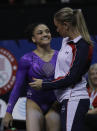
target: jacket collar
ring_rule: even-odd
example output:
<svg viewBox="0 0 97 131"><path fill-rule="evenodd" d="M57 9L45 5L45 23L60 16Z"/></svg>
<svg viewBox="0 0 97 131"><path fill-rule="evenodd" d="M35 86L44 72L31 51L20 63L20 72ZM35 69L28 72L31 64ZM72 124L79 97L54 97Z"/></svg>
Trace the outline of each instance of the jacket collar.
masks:
<svg viewBox="0 0 97 131"><path fill-rule="evenodd" d="M72 40L69 40L69 36L68 39L67 43L70 44L77 44L80 39L82 39L82 36L81 35Z"/></svg>

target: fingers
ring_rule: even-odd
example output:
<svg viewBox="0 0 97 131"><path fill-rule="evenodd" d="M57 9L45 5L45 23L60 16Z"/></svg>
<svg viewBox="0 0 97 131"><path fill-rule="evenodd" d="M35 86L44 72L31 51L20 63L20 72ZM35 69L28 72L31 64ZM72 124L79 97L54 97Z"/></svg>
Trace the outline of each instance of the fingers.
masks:
<svg viewBox="0 0 97 131"><path fill-rule="evenodd" d="M39 86L37 82L31 82L28 84L32 87L36 87Z"/></svg>
<svg viewBox="0 0 97 131"><path fill-rule="evenodd" d="M4 127L9 128L7 127L12 126L13 117L12 116L10 113L6 113L5 117L3 119L3 123Z"/></svg>
<svg viewBox="0 0 97 131"><path fill-rule="evenodd" d="M31 87L35 87L37 86L33 83L29 83L29 84Z"/></svg>
<svg viewBox="0 0 97 131"><path fill-rule="evenodd" d="M42 81L43 80L34 78L34 82L30 82L29 84L33 89L40 90L42 87Z"/></svg>
<svg viewBox="0 0 97 131"><path fill-rule="evenodd" d="M3 122L3 126L7 128L10 126L11 128L12 126L12 120L8 121L6 120L4 121Z"/></svg>
<svg viewBox="0 0 97 131"><path fill-rule="evenodd" d="M33 80L37 80L37 78L33 78Z"/></svg>
<svg viewBox="0 0 97 131"><path fill-rule="evenodd" d="M3 120L3 126L7 128L8 128L9 124L9 122L5 120Z"/></svg>

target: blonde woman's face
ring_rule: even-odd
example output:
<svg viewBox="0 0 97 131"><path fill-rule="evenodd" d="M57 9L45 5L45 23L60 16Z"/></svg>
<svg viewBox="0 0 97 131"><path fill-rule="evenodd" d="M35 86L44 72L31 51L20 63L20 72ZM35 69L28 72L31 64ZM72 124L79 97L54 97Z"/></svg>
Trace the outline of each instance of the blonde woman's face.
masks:
<svg viewBox="0 0 97 131"><path fill-rule="evenodd" d="M92 84L97 87L97 67L92 67L90 70L90 79Z"/></svg>
<svg viewBox="0 0 97 131"><path fill-rule="evenodd" d="M67 26L64 24L62 24L54 19L54 23L56 27L56 31L61 35L59 36L66 37L67 37Z"/></svg>

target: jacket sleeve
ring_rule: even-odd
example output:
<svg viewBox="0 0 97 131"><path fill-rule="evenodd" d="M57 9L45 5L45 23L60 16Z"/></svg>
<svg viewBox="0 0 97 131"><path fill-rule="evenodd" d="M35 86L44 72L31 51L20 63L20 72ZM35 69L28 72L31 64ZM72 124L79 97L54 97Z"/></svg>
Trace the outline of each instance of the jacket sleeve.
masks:
<svg viewBox="0 0 97 131"><path fill-rule="evenodd" d="M76 45L76 51L75 58L71 67L68 73L65 77L63 77L51 82L45 82L45 80L42 84L42 89L45 90L49 90L60 89L64 88L64 89L70 86L73 87L74 87L74 85L80 81L81 81L83 74L85 74L87 69L85 68L87 68L87 64L89 52L89 48L88 44L84 44L82 43L77 47Z"/></svg>

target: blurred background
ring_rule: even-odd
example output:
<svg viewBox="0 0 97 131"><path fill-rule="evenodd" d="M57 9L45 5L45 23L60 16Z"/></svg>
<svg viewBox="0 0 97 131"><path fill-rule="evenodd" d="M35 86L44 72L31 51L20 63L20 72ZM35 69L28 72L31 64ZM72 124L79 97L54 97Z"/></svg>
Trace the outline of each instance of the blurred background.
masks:
<svg viewBox="0 0 97 131"><path fill-rule="evenodd" d="M94 42L95 48L93 53L93 57L92 64L97 62L97 0L47 0L0 0L0 126L0 131L2 130L3 131L2 122L1 122L6 110L6 108L9 96L12 89L15 81L15 77L17 69L17 65L19 58L27 52L31 51L31 50L35 49L35 45L31 43L28 42L24 33L25 29L27 26L29 24L37 22L41 22L46 23L49 27L52 33L52 37L53 37L51 45L53 48L59 50L61 45L61 40L62 40L57 33L55 29L55 27L53 23L53 16L55 12L59 9L63 7L69 7L78 9L82 9L82 11L84 15L88 29L92 39ZM26 98L23 94L22 98L19 99L18 103L22 102L21 103L19 107L17 103L13 113L14 119L13 128L15 126L14 131L17 129L23 131L21 130L25 130L25 106ZM53 45L53 43L54 42L57 44ZM13 61L10 60L13 59Z"/></svg>

